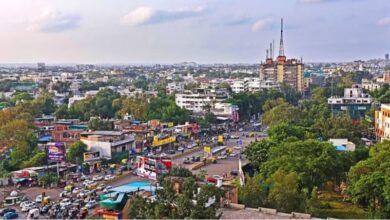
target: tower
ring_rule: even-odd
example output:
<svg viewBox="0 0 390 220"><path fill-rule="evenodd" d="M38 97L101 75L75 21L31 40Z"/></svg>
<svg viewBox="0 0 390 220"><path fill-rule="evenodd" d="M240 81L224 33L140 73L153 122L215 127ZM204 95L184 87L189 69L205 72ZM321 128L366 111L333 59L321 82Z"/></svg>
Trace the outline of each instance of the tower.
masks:
<svg viewBox="0 0 390 220"><path fill-rule="evenodd" d="M283 35L283 18L281 18L281 32L280 45L279 52L279 56L285 56L284 52L284 48Z"/></svg>

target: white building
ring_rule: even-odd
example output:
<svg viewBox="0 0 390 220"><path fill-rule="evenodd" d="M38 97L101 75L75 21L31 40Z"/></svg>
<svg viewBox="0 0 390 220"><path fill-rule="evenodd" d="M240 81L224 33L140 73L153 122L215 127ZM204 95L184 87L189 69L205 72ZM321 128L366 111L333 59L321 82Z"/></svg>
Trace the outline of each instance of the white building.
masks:
<svg viewBox="0 0 390 220"><path fill-rule="evenodd" d="M329 139L329 141L335 148L336 146L336 150L341 151L355 151L356 145L352 142L348 141L348 139L344 138L340 138L334 139L336 138L333 138Z"/></svg>
<svg viewBox="0 0 390 220"><path fill-rule="evenodd" d="M236 80L232 81L230 85L234 93L247 92L257 92L266 89L279 89L281 85L277 82L270 80L262 80L256 77L247 77L245 78L240 80Z"/></svg>
<svg viewBox="0 0 390 220"><path fill-rule="evenodd" d="M134 136L130 135L126 135L121 131L91 131L87 132L82 132L81 135L80 140L87 145L88 151L93 152L99 152L101 157L112 158L115 153L128 152L135 148L135 140Z"/></svg>
<svg viewBox="0 0 390 220"><path fill-rule="evenodd" d="M375 82L371 80L366 79L362 79L362 88L367 90L372 91L379 90L381 88L381 84Z"/></svg>
<svg viewBox="0 0 390 220"><path fill-rule="evenodd" d="M182 93L184 90L184 83L180 82L170 82L172 83L168 83L166 87L166 93L168 94L172 94L176 92L178 93Z"/></svg>
<svg viewBox="0 0 390 220"><path fill-rule="evenodd" d="M233 117L233 114L234 112L239 110L238 106L230 103L215 103L214 108L211 109L211 112L216 116L225 117L229 118Z"/></svg>
<svg viewBox="0 0 390 220"><path fill-rule="evenodd" d="M86 97L77 95L76 96L70 97L68 101L68 108L70 108L76 101L80 101L86 99Z"/></svg>
<svg viewBox="0 0 390 220"><path fill-rule="evenodd" d="M206 89L198 89L196 90L190 91L186 91L183 93L179 93L175 95L175 101L178 106L194 112L202 112L204 111L206 107L214 108L215 104L217 103L221 103L226 99L229 97L228 92L225 90L211 89L210 90Z"/></svg>

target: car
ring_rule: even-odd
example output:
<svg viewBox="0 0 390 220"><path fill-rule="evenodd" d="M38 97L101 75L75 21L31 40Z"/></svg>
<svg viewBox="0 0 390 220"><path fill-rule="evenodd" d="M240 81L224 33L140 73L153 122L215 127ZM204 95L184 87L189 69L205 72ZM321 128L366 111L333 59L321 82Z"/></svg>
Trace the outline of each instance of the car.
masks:
<svg viewBox="0 0 390 220"><path fill-rule="evenodd" d="M3 208L5 209L0 209L0 216L5 216L3 215L9 212L16 212L16 210L11 208Z"/></svg>
<svg viewBox="0 0 390 220"><path fill-rule="evenodd" d="M76 189L75 187L72 191L72 194L77 194L82 190L80 189L76 187Z"/></svg>
<svg viewBox="0 0 390 220"><path fill-rule="evenodd" d="M35 200L36 203L42 203L42 195L38 195ZM50 199L50 196L45 196L44 198Z"/></svg>
<svg viewBox="0 0 390 220"><path fill-rule="evenodd" d="M96 190L100 190L99 191L104 189L105 188L105 184L99 184L96 189Z"/></svg>
<svg viewBox="0 0 390 220"><path fill-rule="evenodd" d="M72 206L70 205L72 204L70 200L71 199L66 199L68 198L64 199L59 203L59 204L61 208L66 207Z"/></svg>
<svg viewBox="0 0 390 220"><path fill-rule="evenodd" d="M180 147L176 150L180 151L184 151L185 149L182 147Z"/></svg>
<svg viewBox="0 0 390 220"><path fill-rule="evenodd" d="M104 177L104 181L105 179L106 181L114 179L114 176L112 175L107 175Z"/></svg>
<svg viewBox="0 0 390 220"><path fill-rule="evenodd" d="M38 219L40 214L40 210L38 208L34 208L34 209L29 210L28 217L28 219Z"/></svg>
<svg viewBox="0 0 390 220"><path fill-rule="evenodd" d="M82 174L80 178L82 181L83 179L83 181L88 179L89 177L83 174Z"/></svg>
<svg viewBox="0 0 390 220"><path fill-rule="evenodd" d="M243 130L243 128L240 128L239 131L242 132Z"/></svg>
<svg viewBox="0 0 390 220"><path fill-rule="evenodd" d="M41 214L45 214L48 213L48 212L51 208L53 206L50 205L46 205L40 208L40 212Z"/></svg>
<svg viewBox="0 0 390 220"><path fill-rule="evenodd" d="M96 181L91 180L87 180L83 182L83 185L84 187L90 185L94 183Z"/></svg>
<svg viewBox="0 0 390 220"><path fill-rule="evenodd" d="M20 205L21 209L22 208L26 206L36 205L35 204L35 202L25 201L26 202L22 202Z"/></svg>
<svg viewBox="0 0 390 220"><path fill-rule="evenodd" d="M188 150L189 149L192 149L193 147L191 144L186 146Z"/></svg>
<svg viewBox="0 0 390 220"><path fill-rule="evenodd" d="M192 156L191 160L194 162L199 162L201 158L200 156Z"/></svg>
<svg viewBox="0 0 390 220"><path fill-rule="evenodd" d="M27 212L32 209L37 208L36 204L33 202L31 203L30 203L22 207L21 211L23 212Z"/></svg>
<svg viewBox="0 0 390 220"><path fill-rule="evenodd" d="M62 191L59 196L61 197L59 198L71 197L72 195L72 193L68 191Z"/></svg>
<svg viewBox="0 0 390 220"><path fill-rule="evenodd" d="M232 170L230 173L231 176L238 176L238 171L236 170Z"/></svg>
<svg viewBox="0 0 390 220"><path fill-rule="evenodd" d="M213 175L212 177L216 179L217 180L223 180L223 177L219 175Z"/></svg>
<svg viewBox="0 0 390 220"><path fill-rule="evenodd" d="M217 182L217 178L216 180L215 178L210 176L211 177L207 177L206 181L207 179L207 183L208 182L216 183Z"/></svg>
<svg viewBox="0 0 390 220"><path fill-rule="evenodd" d="M79 198L83 198L87 196L90 191L91 190L81 190L78 195Z"/></svg>
<svg viewBox="0 0 390 220"><path fill-rule="evenodd" d="M233 149L239 150L243 149L239 146L234 146Z"/></svg>
<svg viewBox="0 0 390 220"><path fill-rule="evenodd" d="M104 177L99 175L95 176L91 179L94 181L100 181L104 179Z"/></svg>
<svg viewBox="0 0 390 220"><path fill-rule="evenodd" d="M228 156L232 157L236 157L238 155L236 153L232 153Z"/></svg>
<svg viewBox="0 0 390 220"><path fill-rule="evenodd" d="M217 159L226 159L228 157L225 155L221 155L217 156Z"/></svg>
<svg viewBox="0 0 390 220"><path fill-rule="evenodd" d="M92 200L88 201L88 202L85 206L87 209L91 209L95 207L97 204L97 202L95 200Z"/></svg>
<svg viewBox="0 0 390 220"><path fill-rule="evenodd" d="M9 212L4 214L4 219L17 219L18 218L18 214L15 212Z"/></svg>
<svg viewBox="0 0 390 220"><path fill-rule="evenodd" d="M239 136L233 135L231 135L230 138L233 139L239 139Z"/></svg>
<svg viewBox="0 0 390 220"><path fill-rule="evenodd" d="M108 193L110 189L114 188L111 186L107 186L103 189L103 193Z"/></svg>
<svg viewBox="0 0 390 220"><path fill-rule="evenodd" d="M187 157L183 162L183 164L191 164L194 162L190 160L191 159Z"/></svg>
<svg viewBox="0 0 390 220"><path fill-rule="evenodd" d="M168 150L167 153L170 154L175 154L177 152L174 150Z"/></svg>
<svg viewBox="0 0 390 220"><path fill-rule="evenodd" d="M165 153L162 153L161 152L160 157L166 157L169 156Z"/></svg>

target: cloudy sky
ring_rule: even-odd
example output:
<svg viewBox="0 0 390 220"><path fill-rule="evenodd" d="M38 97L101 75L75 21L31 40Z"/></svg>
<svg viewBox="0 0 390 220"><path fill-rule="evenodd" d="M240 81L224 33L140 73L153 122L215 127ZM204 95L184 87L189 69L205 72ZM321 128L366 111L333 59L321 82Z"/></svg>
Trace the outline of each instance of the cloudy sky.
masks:
<svg viewBox="0 0 390 220"><path fill-rule="evenodd" d="M265 56L265 50L271 41L279 42L280 17L284 17L285 27L285 47L287 57L303 58L307 61L347 61L383 57L386 52L390 52L390 0L174 0L0 0L0 63L22 63L43 61L49 63L169 63L187 61L193 61L201 63L213 63L217 62L236 63L240 62L251 63L260 62Z"/></svg>

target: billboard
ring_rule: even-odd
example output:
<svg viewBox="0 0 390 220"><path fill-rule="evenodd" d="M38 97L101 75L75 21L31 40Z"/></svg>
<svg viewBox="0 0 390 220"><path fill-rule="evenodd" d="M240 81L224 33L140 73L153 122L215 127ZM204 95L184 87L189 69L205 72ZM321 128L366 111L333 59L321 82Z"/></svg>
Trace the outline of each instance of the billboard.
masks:
<svg viewBox="0 0 390 220"><path fill-rule="evenodd" d="M100 157L100 152L85 152L83 156L83 158L85 162L88 161L96 159L99 159Z"/></svg>
<svg viewBox="0 0 390 220"><path fill-rule="evenodd" d="M162 139L158 139L158 138L159 137L155 136L153 141L152 144L153 147L159 146L175 142L176 140L176 136L173 136Z"/></svg>
<svg viewBox="0 0 390 220"><path fill-rule="evenodd" d="M136 167L137 167L136 171L137 175L141 177L146 178L153 180L157 180L157 175L162 174L166 173L170 171L172 167L172 160L170 159L155 158L139 156L136 159Z"/></svg>
<svg viewBox="0 0 390 220"><path fill-rule="evenodd" d="M48 160L51 161L55 161L60 162L65 160L65 146L64 144L59 142L54 142L56 143L49 143L46 145L47 151Z"/></svg>

